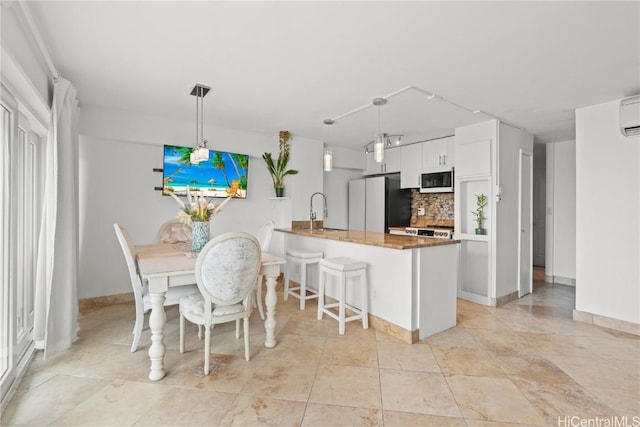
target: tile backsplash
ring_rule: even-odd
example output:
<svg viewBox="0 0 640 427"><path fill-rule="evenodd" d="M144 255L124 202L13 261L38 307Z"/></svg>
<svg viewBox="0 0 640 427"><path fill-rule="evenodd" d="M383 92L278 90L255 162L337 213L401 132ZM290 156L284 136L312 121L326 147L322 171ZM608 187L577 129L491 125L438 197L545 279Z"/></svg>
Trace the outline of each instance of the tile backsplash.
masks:
<svg viewBox="0 0 640 427"><path fill-rule="evenodd" d="M454 222L454 193L420 193L418 189L411 189L411 226L418 227L425 227L431 225L448 225L453 226ZM418 216L418 208L425 208L425 216Z"/></svg>

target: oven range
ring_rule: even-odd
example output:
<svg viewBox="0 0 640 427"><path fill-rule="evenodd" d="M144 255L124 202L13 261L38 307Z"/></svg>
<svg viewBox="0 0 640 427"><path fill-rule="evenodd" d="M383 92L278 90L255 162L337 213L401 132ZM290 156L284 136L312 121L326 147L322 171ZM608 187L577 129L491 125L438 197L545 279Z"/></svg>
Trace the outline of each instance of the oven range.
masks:
<svg viewBox="0 0 640 427"><path fill-rule="evenodd" d="M422 228L411 227L407 227L403 229L390 229L390 234L412 236L429 237L445 239L453 239L453 228L434 227Z"/></svg>

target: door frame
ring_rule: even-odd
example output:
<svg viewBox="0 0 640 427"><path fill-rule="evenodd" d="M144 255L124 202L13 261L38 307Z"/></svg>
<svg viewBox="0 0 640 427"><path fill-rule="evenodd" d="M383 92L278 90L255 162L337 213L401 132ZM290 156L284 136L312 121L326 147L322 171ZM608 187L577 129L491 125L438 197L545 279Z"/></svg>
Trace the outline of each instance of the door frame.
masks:
<svg viewBox="0 0 640 427"><path fill-rule="evenodd" d="M533 272L533 240L532 231L533 209L532 203L533 191L533 152L521 149L519 149L518 184L518 247L517 245L518 255L517 277L518 283L518 297L520 298L525 295L533 292L533 282L532 278ZM529 163L529 168L528 187L527 192L529 200L528 217L528 228L529 232L528 243L528 259L526 263L528 267L528 286L523 289L522 282L522 264L523 224L523 193L523 165L525 161Z"/></svg>

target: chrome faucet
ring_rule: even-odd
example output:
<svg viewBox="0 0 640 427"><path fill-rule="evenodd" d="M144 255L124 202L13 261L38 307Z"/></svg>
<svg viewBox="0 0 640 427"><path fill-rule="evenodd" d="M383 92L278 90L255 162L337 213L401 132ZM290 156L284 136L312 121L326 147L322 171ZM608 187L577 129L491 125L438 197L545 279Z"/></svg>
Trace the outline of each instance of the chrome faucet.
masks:
<svg viewBox="0 0 640 427"><path fill-rule="evenodd" d="M320 192L317 192L313 193L310 199L310 231L313 231L313 222L316 218L316 215L313 209L313 200L314 196L318 195L322 196L323 200L323 219L329 216L328 215L327 202L324 194Z"/></svg>

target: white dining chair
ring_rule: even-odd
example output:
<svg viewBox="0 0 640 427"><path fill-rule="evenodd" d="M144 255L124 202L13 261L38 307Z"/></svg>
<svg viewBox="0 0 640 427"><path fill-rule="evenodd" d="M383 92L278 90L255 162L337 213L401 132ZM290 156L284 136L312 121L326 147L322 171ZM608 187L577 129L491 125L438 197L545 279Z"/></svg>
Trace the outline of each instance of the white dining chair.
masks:
<svg viewBox="0 0 640 427"><path fill-rule="evenodd" d="M274 225L273 220L263 225L258 231L256 237L260 244L262 252L268 252L270 245L271 240L274 230ZM265 321L265 316L263 306L262 297L263 279L263 275L260 274L258 277L256 287L256 302L261 319Z"/></svg>
<svg viewBox="0 0 640 427"><path fill-rule="evenodd" d="M163 223L158 232L157 243L178 243L191 241L192 237L192 227L188 224L182 223L177 219L173 219Z"/></svg>
<svg viewBox="0 0 640 427"><path fill-rule="evenodd" d="M199 293L183 298L180 302L180 353L184 352L185 319L193 323L205 326L204 367L205 376L209 373L210 360L211 332L215 324L236 321L236 338L239 338L238 321L243 318L244 334L245 360L250 361L249 330L249 319L252 309L252 298L258 274L261 267L261 252L260 245L256 238L245 232L232 232L219 235L207 243L200 253L196 261L195 273Z"/></svg>
<svg viewBox="0 0 640 427"><path fill-rule="evenodd" d="M136 352L142 332L144 321L144 314L151 309L151 300L148 285L143 282L139 275L136 260L137 257L136 248L133 244L129 234L126 229L117 223L114 224L115 233L122 249L127 266L134 295L136 318L133 330L133 340L130 352ZM168 306L177 305L183 297L199 292L196 284L168 287L164 306Z"/></svg>

